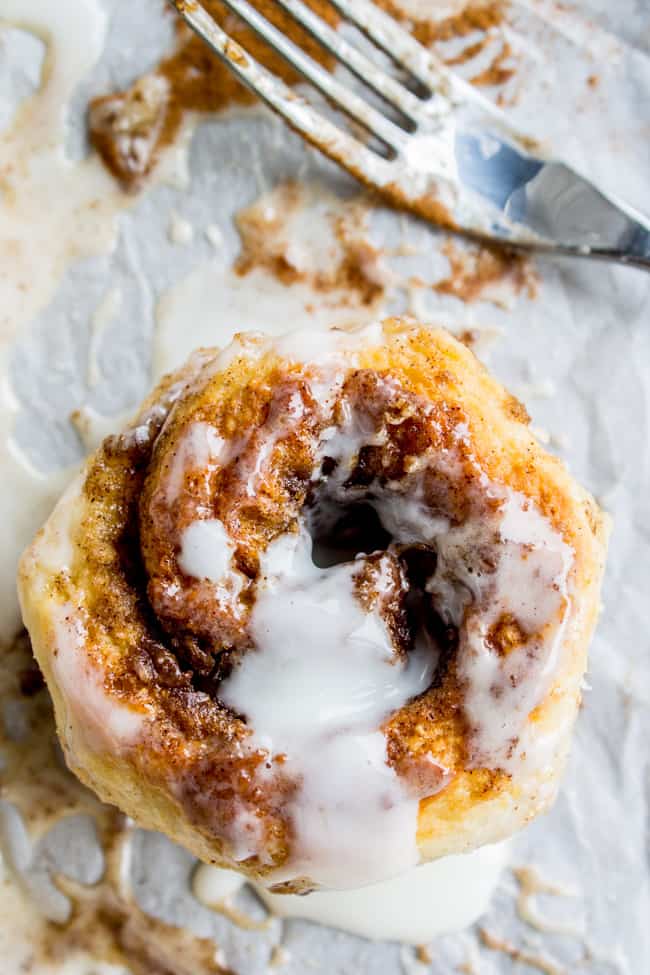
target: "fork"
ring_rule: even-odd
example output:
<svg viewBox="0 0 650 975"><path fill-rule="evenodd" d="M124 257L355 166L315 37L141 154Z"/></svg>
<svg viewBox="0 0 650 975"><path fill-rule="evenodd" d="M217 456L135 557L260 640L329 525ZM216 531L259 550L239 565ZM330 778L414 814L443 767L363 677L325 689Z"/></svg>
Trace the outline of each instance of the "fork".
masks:
<svg viewBox="0 0 650 975"><path fill-rule="evenodd" d="M248 0L223 0L225 6L249 26L337 109L341 110L374 137L372 142L359 138L329 118L252 57L221 28L197 0L169 0L184 20L223 59L234 74L287 122L291 128L366 185L378 191L388 201L440 226L514 248L535 249L555 254L609 260L650 270L650 219L601 190L562 161L544 157L528 140L509 125L505 114L454 73L370 0L330 0L332 6L417 83L417 94L327 24L301 0L276 0L277 4L381 100L382 110L348 87L267 20Z"/></svg>

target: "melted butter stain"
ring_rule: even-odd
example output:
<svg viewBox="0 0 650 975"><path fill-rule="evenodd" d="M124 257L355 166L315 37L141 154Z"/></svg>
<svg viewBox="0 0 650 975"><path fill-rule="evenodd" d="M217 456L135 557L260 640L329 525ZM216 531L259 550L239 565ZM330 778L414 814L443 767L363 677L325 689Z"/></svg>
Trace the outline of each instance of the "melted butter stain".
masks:
<svg viewBox="0 0 650 975"><path fill-rule="evenodd" d="M483 945L493 951L502 953L514 961L535 969L545 975L568 975L567 970L551 959L535 951L524 948L520 948L507 939L501 938L482 927L479 933Z"/></svg>
<svg viewBox="0 0 650 975"><path fill-rule="evenodd" d="M19 106L8 129L0 137L0 192L2 196L2 231L0 243L0 479L13 488L6 492L0 538L3 557L0 573L0 640L10 640L21 625L14 582L19 554L51 509L69 475L41 476L25 460L11 439L16 406L8 378L11 340L50 302L70 260L108 252L115 241L117 214L127 202L95 157L73 163L65 155L67 104L77 84L99 58L104 42L106 17L97 0L62 0L54 6L35 0L4 0L0 12L5 21L23 26L44 41L47 50L39 88Z"/></svg>
<svg viewBox="0 0 650 975"><path fill-rule="evenodd" d="M106 15L97 0L65 0L52 6L35 0L4 0L1 13L8 22L23 25L44 41L47 51L39 89L20 106L8 130L0 138L1 155L0 184L3 194L3 232L0 238L1 293L0 310L0 335L5 341L30 320L49 302L70 259L108 252L116 239L115 215L128 203L94 156L78 162L68 159L65 152L67 105L77 85L99 58L104 42Z"/></svg>
<svg viewBox="0 0 650 975"><path fill-rule="evenodd" d="M532 927L542 932L568 936L583 940L584 932L576 925L569 924L543 917L537 906L537 897L541 894L565 898L573 898L577 896L575 891L550 882L542 877L537 869L530 865L514 868L513 873L519 886L519 890L516 903L517 911L520 918Z"/></svg>

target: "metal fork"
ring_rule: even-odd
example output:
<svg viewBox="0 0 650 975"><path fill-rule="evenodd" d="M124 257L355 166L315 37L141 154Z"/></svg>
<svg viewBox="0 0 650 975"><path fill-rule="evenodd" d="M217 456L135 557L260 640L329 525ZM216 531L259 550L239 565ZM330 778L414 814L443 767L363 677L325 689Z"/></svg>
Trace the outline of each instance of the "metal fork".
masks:
<svg viewBox="0 0 650 975"><path fill-rule="evenodd" d="M279 53L298 73L375 138L377 149L340 127L253 58L219 26L197 0L169 0L183 18L227 64L236 76L307 140L365 184L378 190L389 202L456 231L518 248L537 249L558 254L612 260L650 270L650 219L603 192L564 163L530 152L530 142L510 127L504 114L444 65L370 0L330 0L334 8L416 81L424 94L415 94L327 24L301 0L276 0L277 4L399 115L401 125L350 89L268 21L248 0L224 0L225 5Z"/></svg>

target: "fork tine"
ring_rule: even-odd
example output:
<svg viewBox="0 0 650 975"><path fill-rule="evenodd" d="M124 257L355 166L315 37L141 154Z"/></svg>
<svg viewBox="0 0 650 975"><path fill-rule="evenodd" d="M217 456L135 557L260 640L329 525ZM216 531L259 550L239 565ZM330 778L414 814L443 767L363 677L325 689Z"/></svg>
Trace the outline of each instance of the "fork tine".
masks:
<svg viewBox="0 0 650 975"><path fill-rule="evenodd" d="M249 0L223 0L224 4L254 30L286 60L295 69L340 109L361 124L397 153L404 144L407 135L403 130L342 84L274 26L252 6Z"/></svg>
<svg viewBox="0 0 650 975"><path fill-rule="evenodd" d="M357 27L395 62L407 70L409 74L432 93L450 96L461 90L466 95L465 84L461 81L457 84L454 77L436 56L416 40L390 16L369 0L330 0L335 9L347 20Z"/></svg>
<svg viewBox="0 0 650 975"><path fill-rule="evenodd" d="M278 4L318 41L327 51L350 70L362 81L414 123L417 123L422 108L420 100L403 85L380 68L368 57L346 40L321 17L316 14L301 0L277 0Z"/></svg>
<svg viewBox="0 0 650 975"><path fill-rule="evenodd" d="M392 163L369 149L358 140L328 119L292 90L280 79L261 65L225 32L196 0L168 0L183 19L228 66L235 76L287 122L289 126L331 159L341 165L364 184L372 186L390 184L393 172Z"/></svg>

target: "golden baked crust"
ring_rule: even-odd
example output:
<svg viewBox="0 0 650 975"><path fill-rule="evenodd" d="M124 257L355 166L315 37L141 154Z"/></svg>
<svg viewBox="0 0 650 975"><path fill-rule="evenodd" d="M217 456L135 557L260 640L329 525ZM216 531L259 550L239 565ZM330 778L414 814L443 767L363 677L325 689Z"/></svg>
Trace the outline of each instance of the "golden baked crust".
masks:
<svg viewBox="0 0 650 975"><path fill-rule="evenodd" d="M128 432L105 440L23 557L18 578L24 621L54 700L58 730L70 768L104 800L115 803L143 826L165 832L206 861L237 867L262 878L290 858L294 829L287 809L299 786L282 770L283 756L273 756L273 787L261 788L256 773L270 761L267 754L242 747L251 730L219 700L219 685L250 647L248 622L254 602L260 555L274 538L292 530L312 488L316 446L332 416L322 414L309 380L314 364L292 359L285 349L258 337L245 336L225 357L202 349L182 371L164 379L142 407ZM517 741L546 742L543 760L520 754L517 765L482 760L464 704L468 678L457 666L458 633L449 625L436 633L442 657L432 687L388 718L384 727L389 765L421 797L416 840L423 860L469 849L505 837L546 808L554 798L579 702L589 640L597 617L608 526L594 501L532 437L525 409L490 376L470 351L444 331L390 318L376 337L343 354L347 369L338 396L369 422L390 420L387 442L359 454L352 485L407 482L421 457L454 455L454 467L427 483L427 504L456 526L499 510L500 499L478 488L487 482L531 502L572 554L560 651L553 670ZM206 503L231 537L239 589L216 607L200 581L186 577L178 568L179 536ZM169 504L170 466L177 461L190 425L204 423L229 445L245 431L248 437L235 458L206 470L190 459L182 468ZM264 855L240 860L232 851L231 824L241 807L254 809L264 833ZM252 496L241 488L247 450L254 461L289 408L299 401L301 419L270 448L262 479ZM525 652L527 638L516 619L504 614L491 628L486 641L500 660ZM405 570L394 562L396 597L381 607L399 654L409 650L397 575ZM377 599L371 561L358 582L358 599L369 604Z"/></svg>

